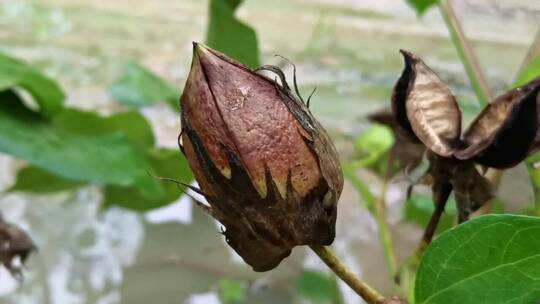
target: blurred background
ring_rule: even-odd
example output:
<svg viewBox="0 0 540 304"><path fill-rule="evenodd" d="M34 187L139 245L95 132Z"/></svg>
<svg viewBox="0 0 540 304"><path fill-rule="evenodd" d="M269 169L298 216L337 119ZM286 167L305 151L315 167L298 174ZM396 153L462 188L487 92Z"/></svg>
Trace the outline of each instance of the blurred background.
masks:
<svg viewBox="0 0 540 304"><path fill-rule="evenodd" d="M24 285L20 286L4 268L0 268L0 303L180 303L197 304L230 303L363 303L348 288L335 280L313 253L299 247L275 270L265 273L254 273L226 246L215 222L198 209L174 186L166 185L164 199L153 201L138 195L136 186L108 185L108 180L75 177L41 161L4 149L0 156L0 209L6 219L28 231L40 250L27 261ZM175 105L189 71L193 41L206 41L210 2L197 0L165 0L143 1L121 0L0 0L0 52L24 61L58 83L65 95L65 106L80 112L54 122L81 136L94 129L86 112L101 118L127 112L135 114L126 136L135 143L147 140L153 150L144 152L157 175L189 182L191 177L177 149L177 139L180 129L178 110ZM391 134L375 132L366 115L389 106L392 87L404 67L398 49L411 50L420 56L448 83L457 96L468 120L480 110L476 98L438 10L434 8L421 17L403 0L246 0L236 9L237 18L254 29L258 40L260 63L281 65L288 74L292 69L273 54L285 56L297 65L300 90L306 95L317 86L310 109L331 134L345 163L360 158L370 149L369 140L362 136L372 130L386 152L391 144ZM494 93L502 93L513 83L540 24L540 2L524 0L454 0L453 5ZM336 251L354 271L379 290L388 293L393 291L380 241L377 223L354 186L347 181L338 210L337 236L334 245ZM428 196L405 208L406 178L397 174L386 189L387 220L390 224L398 261L403 261L415 249L431 207ZM530 183L518 183L529 178L525 167L517 167L506 174L499 194L507 209L522 210L534 201L534 190ZM356 167L355 173L377 196L384 182L376 170ZM99 159L115 151L85 150ZM0 122L1 137L15 133Z"/></svg>

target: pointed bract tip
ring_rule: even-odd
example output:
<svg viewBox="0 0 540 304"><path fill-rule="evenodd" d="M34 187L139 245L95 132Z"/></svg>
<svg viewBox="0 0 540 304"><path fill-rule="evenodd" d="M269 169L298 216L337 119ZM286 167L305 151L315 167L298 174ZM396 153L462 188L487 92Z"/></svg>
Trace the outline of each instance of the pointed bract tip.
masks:
<svg viewBox="0 0 540 304"><path fill-rule="evenodd" d="M194 55L200 56L207 53L208 51L208 47L202 43L194 41L192 42L193 46L193 51Z"/></svg>
<svg viewBox="0 0 540 304"><path fill-rule="evenodd" d="M409 62L417 60L417 56L413 53L409 51L402 49L399 50L399 51L403 56L406 62Z"/></svg>

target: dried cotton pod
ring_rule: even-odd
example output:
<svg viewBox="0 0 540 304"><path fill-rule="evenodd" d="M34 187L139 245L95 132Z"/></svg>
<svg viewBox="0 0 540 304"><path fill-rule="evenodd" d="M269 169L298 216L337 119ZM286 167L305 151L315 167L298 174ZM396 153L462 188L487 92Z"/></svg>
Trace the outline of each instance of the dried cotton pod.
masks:
<svg viewBox="0 0 540 304"><path fill-rule="evenodd" d="M336 151L326 132L311 114L305 104L291 92L281 71L276 67L265 68L276 72L282 79L281 85L218 52L200 44L194 43L192 66L181 98L182 148L203 194L211 205L205 209L225 227L224 234L228 244L256 271L265 271L275 268L297 245L330 245L335 237L336 206L343 186L343 178Z"/></svg>
<svg viewBox="0 0 540 304"><path fill-rule="evenodd" d="M459 159L473 159L478 163L482 165L501 169L511 167L525 159L529 154L537 133L538 125L537 99L540 86L540 80L535 80L521 87L512 90L498 97L485 108L476 118L463 136L464 149L456 152L455 156Z"/></svg>
<svg viewBox="0 0 540 304"><path fill-rule="evenodd" d="M424 62L415 55L401 49L405 62L405 68L395 86L392 97L392 108L398 124L413 138L417 138L430 150L443 157L451 157L458 146L461 129L461 112L454 96L446 85Z"/></svg>

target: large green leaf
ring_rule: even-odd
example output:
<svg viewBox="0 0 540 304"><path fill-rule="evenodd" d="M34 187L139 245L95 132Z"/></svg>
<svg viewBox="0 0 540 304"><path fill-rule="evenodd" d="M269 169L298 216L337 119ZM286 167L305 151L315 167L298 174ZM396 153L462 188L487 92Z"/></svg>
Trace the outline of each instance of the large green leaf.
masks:
<svg viewBox="0 0 540 304"><path fill-rule="evenodd" d="M113 184L125 186L136 185L146 196L161 195L162 191L156 181L150 178L146 172L149 166L142 154L138 152L124 135L120 133L116 133L103 136L84 136L70 132L24 107L19 97L12 90L0 92L0 151L25 160L32 164L61 177L83 182L93 182L101 184Z"/></svg>
<svg viewBox="0 0 540 304"><path fill-rule="evenodd" d="M158 76L139 64L132 62L125 65L121 75L109 88L109 93L118 101L126 105L134 107L147 106L159 102L165 101L175 108L179 108L179 89L172 86Z"/></svg>
<svg viewBox="0 0 540 304"><path fill-rule="evenodd" d="M59 113L54 118L55 125L69 132L85 136L104 136L116 133L122 133L131 144L143 153L154 146L154 138L151 127L145 118L139 112L125 112L119 113L106 117L101 116L93 112L89 112L66 108ZM85 183L61 177L43 169L30 165L18 171L15 184L10 189L10 191L39 192L51 192L68 190L82 186Z"/></svg>
<svg viewBox="0 0 540 304"><path fill-rule="evenodd" d="M422 259L417 276L415 291L416 303L473 304L496 304L500 303L525 304L534 303L540 299L540 218L514 215L489 215L474 219L444 233L429 246Z"/></svg>
<svg viewBox="0 0 540 304"><path fill-rule="evenodd" d="M253 68L259 66L259 62L258 45L256 33L252 28L235 18L235 10L241 2L240 0L210 0L209 13L209 22L207 31L206 44L213 48L218 50L231 57Z"/></svg>
<svg viewBox="0 0 540 304"><path fill-rule="evenodd" d="M409 5L415 9L418 15L422 15L432 6L438 4L439 0L406 0Z"/></svg>
<svg viewBox="0 0 540 304"><path fill-rule="evenodd" d="M110 206L115 205L134 210L147 210L163 206L168 204L179 198L183 191L183 189L173 182L163 182L162 185L166 194L162 196L150 198L144 195L140 190L133 187L107 186L105 190L105 206ZM151 150L147 156L152 168L152 174L158 177L173 179L181 182L188 183L193 179L191 171L185 159L179 150L159 149L161 150Z"/></svg>
<svg viewBox="0 0 540 304"><path fill-rule="evenodd" d="M28 91L32 96L39 107L40 111L47 116L52 116L62 109L63 104L65 97L64 93L56 82L46 77L37 70L24 62L0 53L0 91L15 87L19 87Z"/></svg>
<svg viewBox="0 0 540 304"><path fill-rule="evenodd" d="M514 87L522 86L523 85L527 83L540 76L540 56L539 56L535 58L534 58L526 68L522 71L518 77L518 79L514 85Z"/></svg>

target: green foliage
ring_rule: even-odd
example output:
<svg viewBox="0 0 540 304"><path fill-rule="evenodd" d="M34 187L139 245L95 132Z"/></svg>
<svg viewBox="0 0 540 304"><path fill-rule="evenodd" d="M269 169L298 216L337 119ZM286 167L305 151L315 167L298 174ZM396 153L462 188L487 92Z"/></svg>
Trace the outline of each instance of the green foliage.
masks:
<svg viewBox="0 0 540 304"><path fill-rule="evenodd" d="M57 125L70 132L85 136L103 136L114 133L121 133L133 146L142 151L146 150L153 147L155 142L153 133L150 125L146 119L138 112L133 111L117 113L107 117L100 116L96 113L87 111L82 111L74 109L65 109L56 116L54 120Z"/></svg>
<svg viewBox="0 0 540 304"><path fill-rule="evenodd" d="M426 227L434 211L435 207L431 198L420 195L414 195L406 202L404 218L407 221L415 223L422 227ZM439 233L449 229L453 226L455 221L457 212L455 202L452 198L447 204L445 211L437 227L437 232Z"/></svg>
<svg viewBox="0 0 540 304"><path fill-rule="evenodd" d="M15 87L23 88L30 93L39 107L41 113L47 116L52 116L62 109L65 96L63 92L57 83L43 75L33 67L19 60L0 53L0 91Z"/></svg>
<svg viewBox="0 0 540 304"><path fill-rule="evenodd" d="M18 191L34 193L45 193L63 191L83 186L85 183L72 180L54 175L47 171L38 167L32 166L27 166L18 171L15 184L8 191Z"/></svg>
<svg viewBox="0 0 540 304"><path fill-rule="evenodd" d="M92 112L66 108L57 114L53 120L54 125L63 131L78 135L91 137L108 136L112 134L119 134L127 139L132 147L139 150L141 155L154 146L154 139L151 128L145 118L139 112L125 112L112 115L108 117L104 117ZM17 175L16 184L9 190L16 191L39 192L50 192L67 190L83 185L83 182L68 179L58 176L37 167L29 166L19 171ZM141 169L151 170L151 167ZM155 193L158 194L163 192L161 191Z"/></svg>
<svg viewBox="0 0 540 304"><path fill-rule="evenodd" d="M246 297L247 287L246 283L226 278L219 281L219 291L220 299L223 304L241 304L246 302Z"/></svg>
<svg viewBox="0 0 540 304"><path fill-rule="evenodd" d="M522 71L518 77L517 81L515 82L514 87L522 86L523 85L527 83L540 76L540 56L539 56L535 58L534 58L528 66Z"/></svg>
<svg viewBox="0 0 540 304"><path fill-rule="evenodd" d="M107 207L115 205L134 210L140 210L142 211L163 206L179 198L182 193L184 188L170 181L161 182L165 195L150 197L145 196L143 192L136 188L111 185L105 188L105 200L104 205ZM150 150L147 154L148 163L150 163L152 176L163 177L173 179L180 182L189 183L193 178L192 174L186 160L179 150L160 149Z"/></svg>
<svg viewBox="0 0 540 304"><path fill-rule="evenodd" d="M415 295L416 303L473 303L477 304L486 303L492 304L503 303L533 303L540 298L540 233L540 218L514 215L487 215L469 221L440 235L427 250L422 259L417 276Z"/></svg>
<svg viewBox="0 0 540 304"><path fill-rule="evenodd" d="M307 270L303 272L298 280L297 287L298 294L302 301L313 304L332 304L339 302L340 296L338 291L335 277L321 272Z"/></svg>
<svg viewBox="0 0 540 304"><path fill-rule="evenodd" d="M354 163L358 167L365 167L373 165L382 159L391 148L394 143L394 137L391 129L385 126L379 125L374 125L360 135L355 141L355 149L361 154L361 158Z"/></svg>
<svg viewBox="0 0 540 304"><path fill-rule="evenodd" d="M252 68L260 66L259 62L258 45L256 33L252 28L237 19L234 14L237 7L241 4L242 0L210 0L209 11L209 22L207 30L206 44L213 48L218 50Z"/></svg>
<svg viewBox="0 0 540 304"><path fill-rule="evenodd" d="M147 106L159 102L166 101L176 110L179 106L179 90L172 86L144 67L136 63L132 62L124 66L121 76L113 83L109 86L109 93L118 101L123 104L134 107Z"/></svg>
<svg viewBox="0 0 540 304"><path fill-rule="evenodd" d="M26 108L18 96L13 91L9 90L0 93L0 146L0 151L25 160L34 165L51 172L59 176L77 181L93 182L102 184L131 185L137 185L147 195L160 194L158 184L147 175L145 171L148 166L143 156L132 147L126 137L119 133L102 136L83 136L67 131L50 120L46 119Z"/></svg>
<svg viewBox="0 0 540 304"><path fill-rule="evenodd" d="M414 8L418 15L422 15L434 5L439 4L437 3L441 0L407 0L407 3L413 8Z"/></svg>

